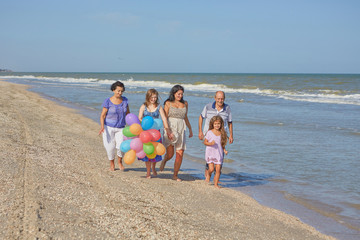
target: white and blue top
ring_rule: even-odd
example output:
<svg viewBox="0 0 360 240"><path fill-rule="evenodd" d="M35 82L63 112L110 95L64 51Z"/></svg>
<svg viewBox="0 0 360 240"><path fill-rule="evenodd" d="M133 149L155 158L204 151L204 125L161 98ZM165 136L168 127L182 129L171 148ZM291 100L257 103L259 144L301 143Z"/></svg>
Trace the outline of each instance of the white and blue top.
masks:
<svg viewBox="0 0 360 240"><path fill-rule="evenodd" d="M215 104L216 104L215 100L213 103L210 103L206 105L201 113L201 117L204 119L205 117L205 122L203 130L204 134L209 130L209 123L212 117L218 115L223 118L225 131L229 134L228 123L231 123L232 121L232 117L231 110L229 105L224 103L224 104L223 108L219 111L217 110Z"/></svg>

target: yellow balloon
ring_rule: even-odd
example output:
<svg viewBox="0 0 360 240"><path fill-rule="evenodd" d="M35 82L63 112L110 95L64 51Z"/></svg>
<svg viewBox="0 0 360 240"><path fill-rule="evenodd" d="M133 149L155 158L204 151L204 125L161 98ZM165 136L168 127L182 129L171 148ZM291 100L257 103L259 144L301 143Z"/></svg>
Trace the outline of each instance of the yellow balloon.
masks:
<svg viewBox="0 0 360 240"><path fill-rule="evenodd" d="M157 155L154 150L154 153L150 154L151 155L147 154L146 156L150 159L154 159Z"/></svg>
<svg viewBox="0 0 360 240"><path fill-rule="evenodd" d="M157 155L161 155L165 154L166 150L165 146L161 143L157 142L156 143L155 145L153 142L155 149L155 153L156 151Z"/></svg>
<svg viewBox="0 0 360 240"><path fill-rule="evenodd" d="M124 158L123 158L125 163L129 165L133 163L135 161L136 157L136 151L132 149L129 150L129 151L125 153Z"/></svg>
<svg viewBox="0 0 360 240"><path fill-rule="evenodd" d="M142 132L142 128L140 124L134 123L130 126L130 132L135 135L138 135Z"/></svg>

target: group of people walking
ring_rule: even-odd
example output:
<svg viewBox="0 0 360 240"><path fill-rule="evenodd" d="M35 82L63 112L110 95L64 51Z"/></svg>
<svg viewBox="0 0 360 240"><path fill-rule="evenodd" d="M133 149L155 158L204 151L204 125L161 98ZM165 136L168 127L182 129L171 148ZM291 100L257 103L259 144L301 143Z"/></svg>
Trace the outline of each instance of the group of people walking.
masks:
<svg viewBox="0 0 360 240"><path fill-rule="evenodd" d="M150 116L154 118L159 118L163 121L164 131L162 142L166 148L166 152L163 160L160 155L153 159L146 157L139 159L145 162L147 173L147 178L151 178L151 170L154 177L157 175L156 167L156 163L161 161L160 171L164 170L166 164L175 154L175 158L173 180L181 181L178 175L186 148L186 128L189 132L189 139L193 136L192 127L188 118L188 102L183 99L184 89L181 85L174 85L170 91L169 96L164 103L164 108L159 102L159 93L154 89L149 89L146 94L144 103L139 110L139 116L140 121L146 116ZM214 184L217 188L219 180L224 157L227 152L225 146L227 142L232 143L233 139L232 117L229 105L225 104L225 93L219 90L215 95L215 101L205 106L199 117L199 139L204 141L206 148L205 158L206 162L205 178L208 183L214 170L215 171ZM101 128L99 134L103 135L103 143L110 161L110 170L115 171L115 156L117 154L119 169L124 170L122 160L123 154L120 150L120 145L123 140L123 136L122 131L126 124L125 117L130 111L128 100L126 97L122 96L125 91L125 87L122 82L118 81L111 85L112 96L108 98L103 102L100 120Z"/></svg>

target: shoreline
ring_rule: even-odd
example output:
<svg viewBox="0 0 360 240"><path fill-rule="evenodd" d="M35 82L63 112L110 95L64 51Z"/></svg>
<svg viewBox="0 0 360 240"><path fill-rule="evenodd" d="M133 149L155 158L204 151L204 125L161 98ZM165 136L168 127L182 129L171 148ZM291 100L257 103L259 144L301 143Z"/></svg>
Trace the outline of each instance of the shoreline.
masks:
<svg viewBox="0 0 360 240"><path fill-rule="evenodd" d="M342 219L334 213L311 204L304 199L295 197L273 186L269 186L269 182L278 181L269 175L262 178L257 175L253 176L240 175L225 166L223 167L222 182L226 184L225 188L234 189L251 197L261 204L284 212L299 218L303 222L312 226L322 233L348 240L356 239L356 234L358 233L358 229L349 223L342 221ZM96 122L99 117L97 113L93 109L89 109L83 106L69 102L62 101L58 99L38 92L34 92L38 95L55 103L68 108L76 110L77 113ZM198 180L204 180L203 174L200 170L200 174L197 170L202 168L203 159L197 158L185 153L184 154L184 159L181 170L185 171ZM168 162L172 166L174 158ZM25 85L30 88L31 92L31 85ZM259 185L263 185L266 184L266 186L256 186ZM345 233L347 237L342 236ZM237 180L237 184L233 182Z"/></svg>
<svg viewBox="0 0 360 240"><path fill-rule="evenodd" d="M1 131L2 137L0 144L3 160L0 179L4 184L2 190L0 215L4 220L0 225L1 235L7 238L120 238L125 239L145 238L170 239L174 238L203 239L207 238L222 239L335 239L319 232L314 228L302 222L297 218L278 210L261 205L255 200L247 195L229 188L217 189L183 171L180 174L184 181L180 183L171 180L171 170L170 163L163 174L159 172L159 176L150 180L145 178L145 166L137 161L132 165L126 167L126 171L108 172L108 163L101 139L97 136L98 124L69 108L63 107L32 92L26 90L27 86L0 81L3 126Z"/></svg>
<svg viewBox="0 0 360 240"><path fill-rule="evenodd" d="M224 165L222 170L221 181L225 187L245 194L254 199L259 203L265 206L270 207L294 216L298 218L305 223L314 227L321 232L340 239L352 240L353 239L358 239L359 233L358 228L353 227L357 225L351 225L351 221L347 222L338 216L330 206L322 206L308 199L296 197L271 184L279 180L270 176L266 176L252 175L237 173ZM198 167L202 168L203 166L199 165L199 161L185 153L184 157L192 162L187 161L183 163L182 169L184 169L191 174L196 177L203 180L203 172L194 171L194 168Z"/></svg>
<svg viewBox="0 0 360 240"><path fill-rule="evenodd" d="M333 206L327 205L313 200L291 195L272 183L284 180L275 178L269 175L262 176L244 173L244 175L239 174L231 169L224 166L223 171L222 178L226 177L227 181L222 179L222 183L227 182L225 187L241 192L253 198L261 204L279 210L296 217L305 223L314 227L320 232L345 240L350 240L357 239L360 234L357 223L350 219L340 215L334 210ZM80 105L69 102L65 102L60 99L54 98L41 93L35 92L42 97L50 100L56 103L69 108L74 109L80 114L97 122L99 114L93 110ZM204 174L193 169L199 162L199 158L190 155L185 152L182 169L201 181ZM202 165L203 159L200 159L200 169L202 169ZM191 168L186 169L186 165ZM174 159L169 162L172 164Z"/></svg>

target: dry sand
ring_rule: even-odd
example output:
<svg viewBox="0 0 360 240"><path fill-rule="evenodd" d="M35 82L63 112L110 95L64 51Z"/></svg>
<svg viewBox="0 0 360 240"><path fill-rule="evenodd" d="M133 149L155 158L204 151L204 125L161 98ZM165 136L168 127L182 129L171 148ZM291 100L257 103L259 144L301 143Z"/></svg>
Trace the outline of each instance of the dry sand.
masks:
<svg viewBox="0 0 360 240"><path fill-rule="evenodd" d="M1 132L0 150L1 154L0 181L0 239L7 239L156 239L334 239L320 233L312 227L303 223L295 217L261 205L245 194L226 188L218 189L182 172L180 176L185 179L182 183L171 180L173 161L169 162L166 169L156 178L146 179L145 164L138 161L126 167L126 171L109 171L109 165L101 139L98 135L99 124L78 114L73 110L60 106L33 93L25 90L26 86L0 81L0 106Z"/></svg>

